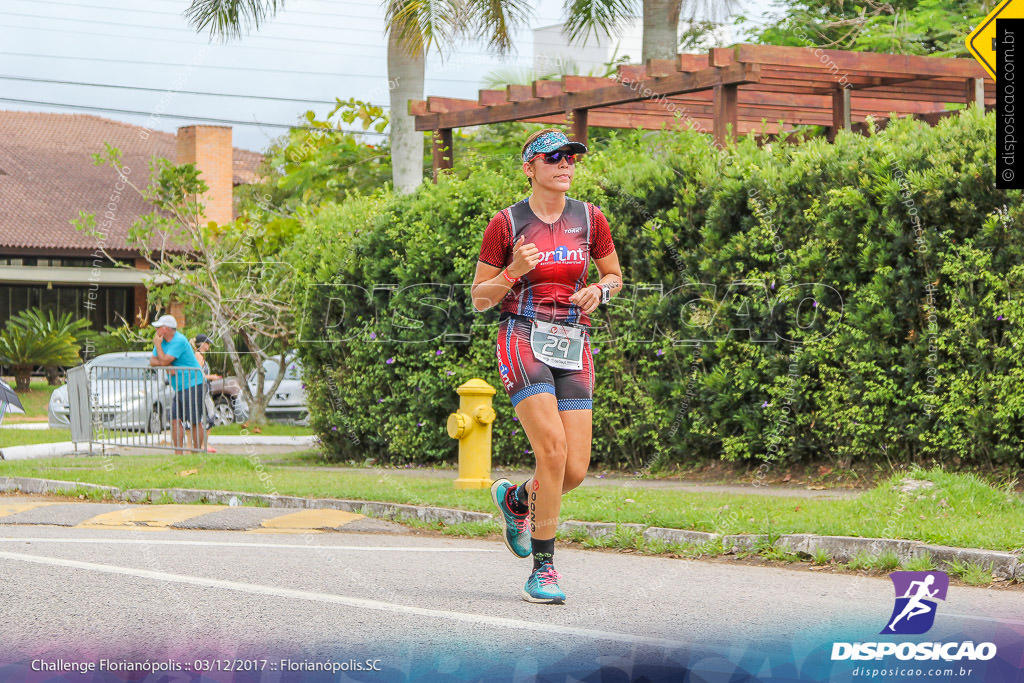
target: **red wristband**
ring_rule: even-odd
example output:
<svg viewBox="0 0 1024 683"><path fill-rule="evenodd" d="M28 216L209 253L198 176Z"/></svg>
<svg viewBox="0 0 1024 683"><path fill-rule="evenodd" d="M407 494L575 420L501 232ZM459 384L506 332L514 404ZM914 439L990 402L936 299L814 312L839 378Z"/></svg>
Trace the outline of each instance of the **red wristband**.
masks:
<svg viewBox="0 0 1024 683"><path fill-rule="evenodd" d="M503 269L501 272L504 277L510 284L515 285L519 279L519 278L512 279L507 273L507 269Z"/></svg>

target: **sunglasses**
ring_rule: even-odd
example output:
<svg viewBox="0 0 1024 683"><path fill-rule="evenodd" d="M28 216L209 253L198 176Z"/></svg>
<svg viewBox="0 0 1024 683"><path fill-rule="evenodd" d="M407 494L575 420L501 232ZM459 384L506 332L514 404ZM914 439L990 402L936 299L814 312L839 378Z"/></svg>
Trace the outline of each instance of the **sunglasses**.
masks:
<svg viewBox="0 0 1024 683"><path fill-rule="evenodd" d="M542 156L545 163L548 164L557 164L564 158L570 165L574 165L576 161L576 153L569 151L556 150L556 151L539 154L534 156L531 161L537 158L537 156Z"/></svg>

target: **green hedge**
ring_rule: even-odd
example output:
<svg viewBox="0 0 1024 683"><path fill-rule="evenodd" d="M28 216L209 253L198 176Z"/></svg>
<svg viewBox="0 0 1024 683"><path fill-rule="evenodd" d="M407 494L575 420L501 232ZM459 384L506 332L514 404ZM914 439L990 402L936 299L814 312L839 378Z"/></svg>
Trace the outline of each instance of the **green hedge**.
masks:
<svg viewBox="0 0 1024 683"><path fill-rule="evenodd" d="M833 145L819 138L760 148L749 138L720 153L699 133L623 132L579 165L572 195L598 203L609 217L627 287L608 309L595 314L594 352L597 369L593 462L634 469L711 458L748 461L766 468L775 460L1020 464L1024 427L1024 362L1019 348L1024 254L1020 192L994 188L994 117L973 110L932 127L910 120L897 121L870 137L842 134ZM332 458L399 463L453 463L457 449L444 430L446 417L457 405L456 386L478 376L495 385L494 461L504 464L530 463L529 444L496 377L495 344L497 309L475 314L468 298L483 230L492 213L524 196L526 189L518 167L501 173L464 163L454 175L407 196L380 195L324 207L292 247L304 311L301 345L314 424ZM401 293L364 294L353 287L387 283ZM469 342L442 337L468 331Z"/></svg>

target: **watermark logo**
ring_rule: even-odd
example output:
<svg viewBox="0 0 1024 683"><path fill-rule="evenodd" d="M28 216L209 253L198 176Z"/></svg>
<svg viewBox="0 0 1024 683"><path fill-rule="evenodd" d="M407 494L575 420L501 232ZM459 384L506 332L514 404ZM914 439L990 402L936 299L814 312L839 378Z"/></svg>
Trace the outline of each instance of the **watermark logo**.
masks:
<svg viewBox="0 0 1024 683"><path fill-rule="evenodd" d="M896 596L892 614L881 634L901 634L905 635L924 634L933 626L937 606L936 599L945 601L949 584L948 574L941 571L914 572L910 571L891 572L890 577L893 582Z"/></svg>
<svg viewBox="0 0 1024 683"><path fill-rule="evenodd" d="M913 635L924 634L933 627L937 606L936 600L946 600L949 583L948 575L941 571L910 572L902 571L889 574L895 589L895 604L886 626L880 633L886 635ZM997 653L997 646L991 642L956 641L944 642L833 642L831 661L854 661L883 660L889 656L901 661L985 661L993 659ZM866 669L854 669L854 675L861 675Z"/></svg>

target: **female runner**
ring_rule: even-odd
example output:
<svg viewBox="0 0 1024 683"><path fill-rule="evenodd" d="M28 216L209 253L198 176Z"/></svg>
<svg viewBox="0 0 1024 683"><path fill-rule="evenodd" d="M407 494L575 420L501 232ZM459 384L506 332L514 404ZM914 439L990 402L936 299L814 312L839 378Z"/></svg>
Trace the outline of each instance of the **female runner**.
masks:
<svg viewBox="0 0 1024 683"><path fill-rule="evenodd" d="M532 477L517 487L505 478L493 482L491 495L500 512L506 546L519 558L533 556L533 568L522 593L524 601L561 604L566 600L553 565L554 543L562 495L578 486L585 477L591 454L594 372L589 333L589 314L622 286L621 270L606 218L595 205L565 197L572 184L576 154L588 151L584 144L571 141L558 129L547 129L531 134L522 148L522 168L532 187L530 196L498 212L486 226L471 294L477 311L502 303L497 345L498 367L502 382L535 453L536 467ZM593 258L600 275L600 281L586 286L589 262Z"/></svg>

